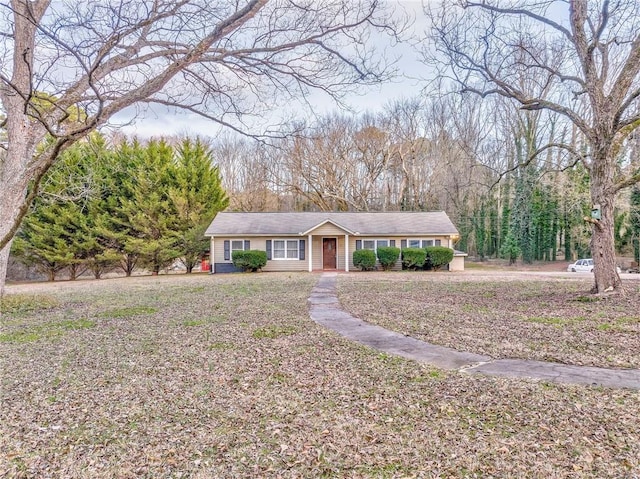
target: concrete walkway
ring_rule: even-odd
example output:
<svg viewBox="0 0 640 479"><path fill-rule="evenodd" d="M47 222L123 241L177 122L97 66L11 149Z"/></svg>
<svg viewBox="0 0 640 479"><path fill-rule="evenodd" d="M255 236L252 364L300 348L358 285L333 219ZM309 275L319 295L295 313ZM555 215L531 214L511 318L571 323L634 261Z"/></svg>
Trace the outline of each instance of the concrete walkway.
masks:
<svg viewBox="0 0 640 479"><path fill-rule="evenodd" d="M551 382L622 388L640 389L640 370L622 370L568 365L564 364L529 360L507 359L493 359L487 356L458 351L450 348L435 345L409 337L363 321L352 316L341 308L336 293L337 273L323 273L307 301L309 301L311 319L323 326L333 330L349 339L382 351L435 366L444 369L451 369L470 374L481 374L505 377L538 379Z"/></svg>

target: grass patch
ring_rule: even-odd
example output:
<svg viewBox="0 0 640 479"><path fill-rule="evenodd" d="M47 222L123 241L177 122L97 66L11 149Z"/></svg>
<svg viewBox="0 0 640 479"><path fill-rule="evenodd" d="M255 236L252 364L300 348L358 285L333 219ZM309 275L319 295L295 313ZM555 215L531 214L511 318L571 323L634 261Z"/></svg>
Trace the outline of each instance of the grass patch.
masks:
<svg viewBox="0 0 640 479"><path fill-rule="evenodd" d="M193 319L191 320L186 320L182 322L182 325L186 327L195 327L207 324L208 321L205 319Z"/></svg>
<svg viewBox="0 0 640 479"><path fill-rule="evenodd" d="M0 299L0 313L7 314L12 314L31 313L54 308L59 306L59 302L55 297L44 295L13 294L11 295L6 295Z"/></svg>
<svg viewBox="0 0 640 479"><path fill-rule="evenodd" d="M527 321L540 324L551 325L558 327L560 327L579 322L586 321L584 320L588 319L582 316L576 317L570 317L566 318L554 317L531 317L524 319Z"/></svg>
<svg viewBox="0 0 640 479"><path fill-rule="evenodd" d="M210 316L212 317L196 318L184 320L180 323L186 327L193 327L202 326L208 324L222 323L226 321L225 317L217 316Z"/></svg>
<svg viewBox="0 0 640 479"><path fill-rule="evenodd" d="M110 310L103 312L100 316L104 318L109 318L114 319L131 317L151 314L155 313L159 310L155 307L141 306L137 306L135 307L131 307L119 308Z"/></svg>
<svg viewBox="0 0 640 479"><path fill-rule="evenodd" d="M12 343L19 344L33 342L38 340L42 337L39 331L29 330L20 330L7 333L0 333L0 343Z"/></svg>
<svg viewBox="0 0 640 479"><path fill-rule="evenodd" d="M593 296L587 296L581 295L572 300L572 301L585 303L589 303L596 302L600 300L600 298Z"/></svg>
<svg viewBox="0 0 640 479"><path fill-rule="evenodd" d="M276 339L280 337L292 335L297 333L297 329L293 327L271 326L266 327L258 328L252 332L252 337L259 339Z"/></svg>
<svg viewBox="0 0 640 479"><path fill-rule="evenodd" d="M79 319L77 320L67 320L37 325L32 327L19 329L15 331L0 334L0 342L5 343L15 343L19 344L33 342L42 339L49 339L56 338L62 335L67 331L78 330L95 327L95 322L87 319Z"/></svg>

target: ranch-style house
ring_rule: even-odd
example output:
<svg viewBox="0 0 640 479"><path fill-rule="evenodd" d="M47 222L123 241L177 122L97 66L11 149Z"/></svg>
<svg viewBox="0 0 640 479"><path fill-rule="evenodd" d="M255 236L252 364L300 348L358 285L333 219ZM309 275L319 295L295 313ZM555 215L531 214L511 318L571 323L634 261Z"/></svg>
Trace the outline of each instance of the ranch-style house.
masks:
<svg viewBox="0 0 640 479"><path fill-rule="evenodd" d="M410 247L445 246L453 249L455 241L459 238L459 233L447 215L443 211L431 212L321 212L267 213L223 212L218 214L205 232L210 238L210 260L212 273L238 272L232 262L233 251L254 249L267 252L267 263L262 271L320 271L324 270L349 271L354 268L352 254L357 249L376 249L383 246ZM447 268L451 271L463 271L465 253L454 250L454 258ZM396 269L401 269L401 262L397 261Z"/></svg>

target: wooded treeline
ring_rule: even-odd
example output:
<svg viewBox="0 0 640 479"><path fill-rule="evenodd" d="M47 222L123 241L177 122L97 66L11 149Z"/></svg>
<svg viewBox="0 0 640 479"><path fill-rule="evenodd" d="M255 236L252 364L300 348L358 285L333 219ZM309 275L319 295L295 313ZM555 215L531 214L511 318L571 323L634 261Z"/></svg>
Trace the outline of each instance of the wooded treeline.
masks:
<svg viewBox="0 0 640 479"><path fill-rule="evenodd" d="M208 250L210 245L203 233L214 215L227 207L228 199L222 189L218 169L214 166L209 148L202 141L185 139L179 142L170 143L164 140L152 140L143 144L136 140L110 145L102 135L94 134L86 141L78 143L66 151L45 178L39 195L25 219L13 244L12 253L28 265L33 266L51 281L64 271L71 280L90 270L97 279L105 273L118 268L128 276L137 268L157 273L179 260L189 273Z"/></svg>
<svg viewBox="0 0 640 479"><path fill-rule="evenodd" d="M40 194L14 242L13 253L52 279L64 269L72 280L89 269L96 278L118 266L129 276L137 266L156 273L181 260L189 273L208 250L208 241L202 234L216 213L226 208L239 211L412 211L443 210L450 216L462 235L456 247L480 259L501 257L513 262L588 257L592 225L584 220L591 215L588 173L580 162L550 148L542 155L533 156L539 145L570 141L577 151L583 146L576 129L545 111L523 111L505 99L477 101L472 97L455 95L426 101L404 100L387 105L381 113L358 115L330 114L305 124L290 125L297 133L284 139L265 141L229 134L208 140L156 139L145 141L106 138L98 134L68 150L47 176ZM640 187L636 186L618 197L614 232L618 255L632 256L640 263ZM626 168L639 158L640 142L634 136L620 149L619 167Z"/></svg>
<svg viewBox="0 0 640 479"><path fill-rule="evenodd" d="M235 136L219 137L212 142L213 155L220 170L224 188L229 196L231 209L243 211L400 211L445 210L462 234L457 247L478 258L500 257L523 261L569 259L588 256L592 225L583 219L591 215L588 172L582 163L564 150L549 148L536 155L541 145L569 142L578 152L585 149L584 139L576 128L561 117L547 111L520 110L514 102L501 98L486 98L481 102L472 95L446 95L430 100L403 100L387 105L381 113L355 116L332 114L295 126L300 133L287 139L266 143ZM638 257L640 233L640 191L637 186L620 194L616 204L615 240L618 254ZM621 146L618 160L620 169L627 169L639 160L640 144L638 137L632 137Z"/></svg>

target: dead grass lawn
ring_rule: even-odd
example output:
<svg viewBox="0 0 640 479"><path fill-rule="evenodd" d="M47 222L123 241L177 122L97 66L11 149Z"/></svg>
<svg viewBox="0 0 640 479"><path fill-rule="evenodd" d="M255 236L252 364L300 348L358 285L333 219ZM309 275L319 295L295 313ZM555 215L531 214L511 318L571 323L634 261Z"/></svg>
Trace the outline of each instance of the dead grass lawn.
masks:
<svg viewBox="0 0 640 479"><path fill-rule="evenodd" d="M637 478L640 470L640 396L636 391L578 387L465 375L438 370L371 350L349 342L309 321L306 299L318 276L305 273L138 278L9 288L10 294L38 291L36 299L23 297L3 313L0 343L2 382L0 417L0 477L67 478L473 478L477 477L588 478ZM347 286L347 277L340 277L342 297L352 310L366 298L386 311L398 311L386 291L400 295L410 316L417 314L409 298L420 298L422 285L384 282L358 275L363 281ZM491 282L480 288L468 286L466 290L483 307L493 316L492 303L504 297ZM534 321L521 321L529 327L545 326L561 332L568 330ZM616 348L616 357L624 358L624 349ZM443 290L444 300L457 293ZM545 317L544 308L535 317Z"/></svg>
<svg viewBox="0 0 640 479"><path fill-rule="evenodd" d="M604 297L588 294L592 281L591 275L541 275L501 273L468 274L399 272L395 273L361 274L355 273L339 278L340 300L344 308L359 318L428 342L498 358L523 358L572 364L618 368L640 368L640 281L629 280L625 285L626 294Z"/></svg>

